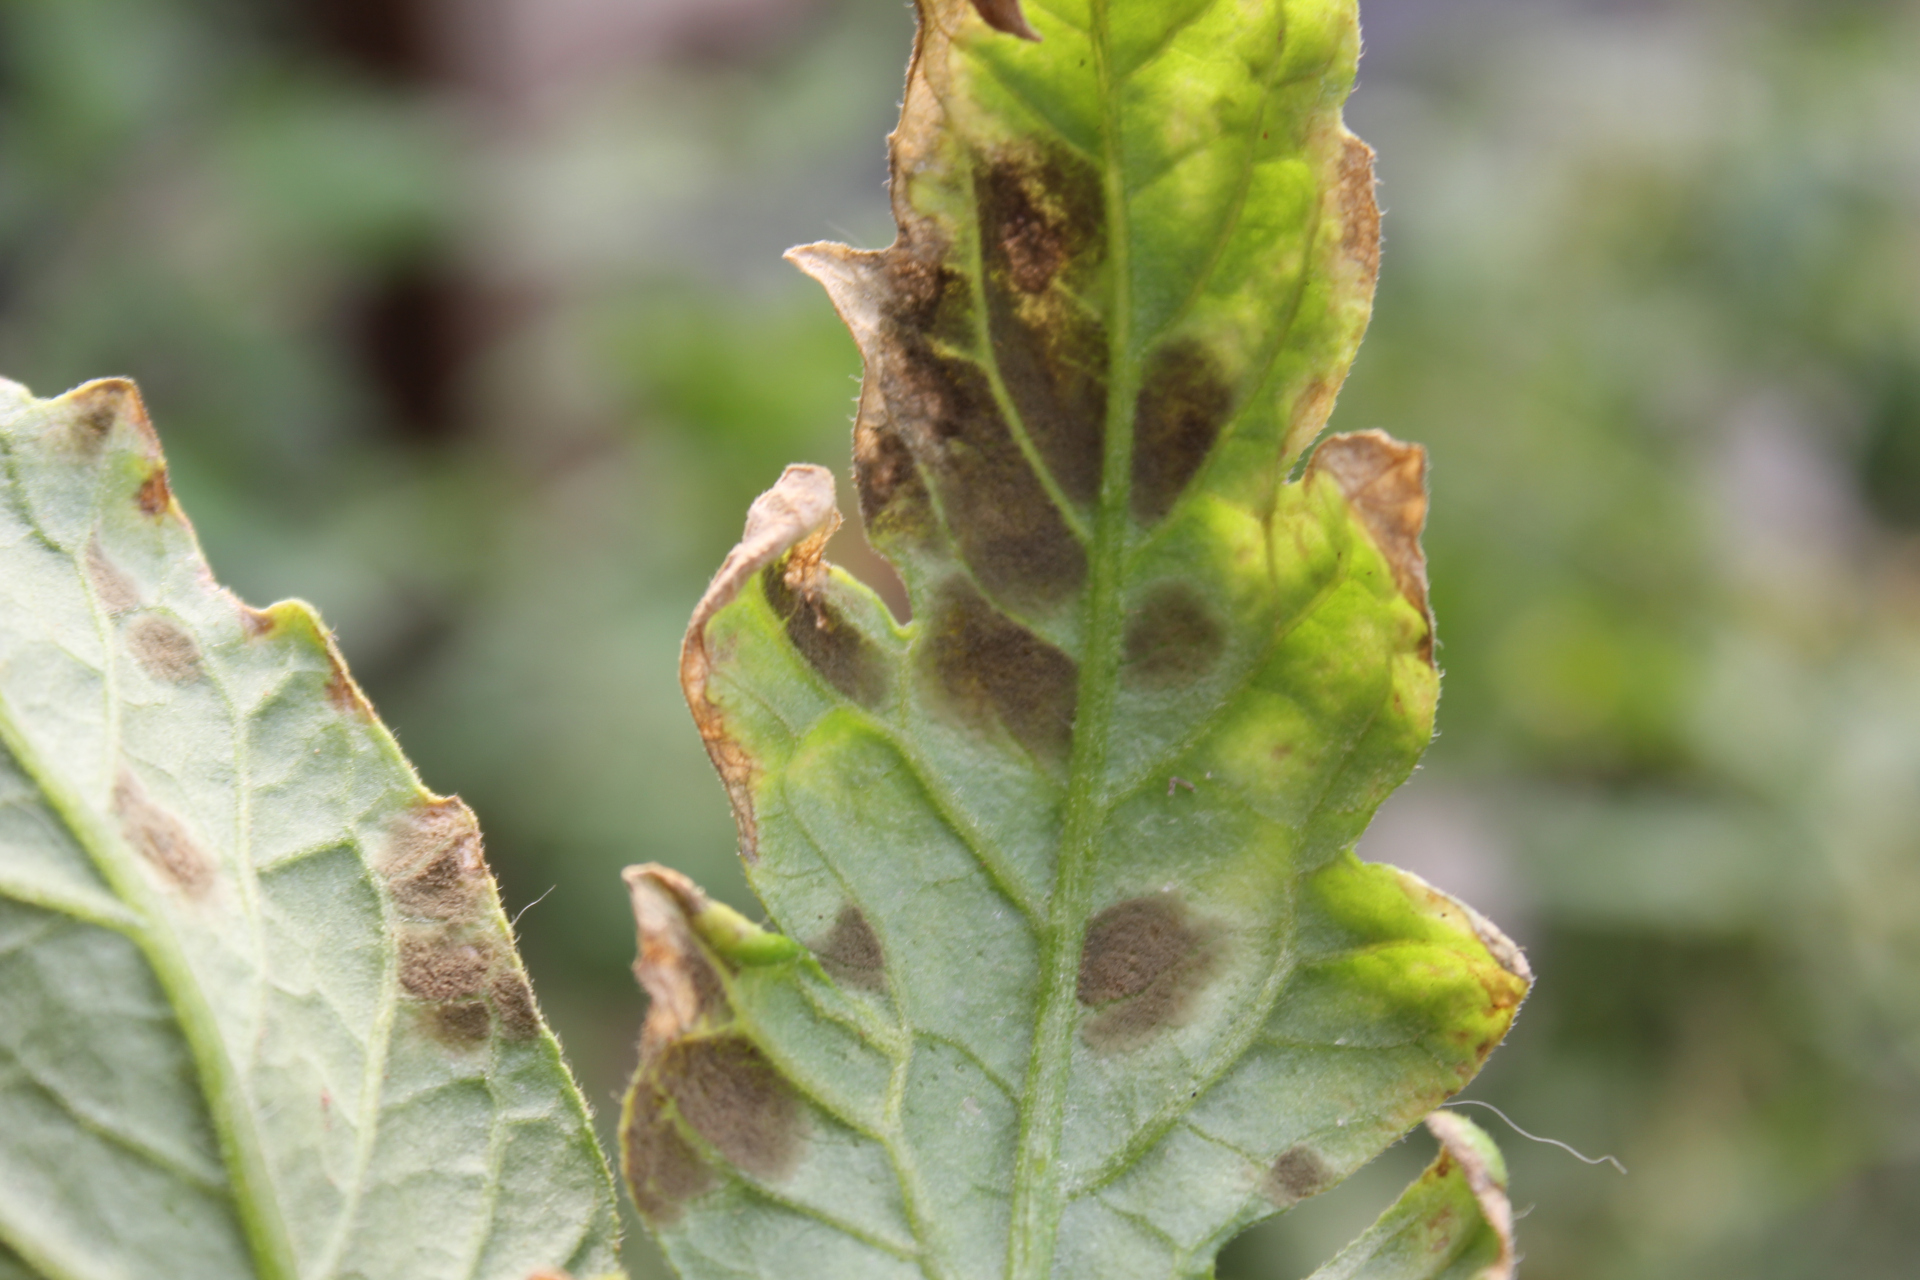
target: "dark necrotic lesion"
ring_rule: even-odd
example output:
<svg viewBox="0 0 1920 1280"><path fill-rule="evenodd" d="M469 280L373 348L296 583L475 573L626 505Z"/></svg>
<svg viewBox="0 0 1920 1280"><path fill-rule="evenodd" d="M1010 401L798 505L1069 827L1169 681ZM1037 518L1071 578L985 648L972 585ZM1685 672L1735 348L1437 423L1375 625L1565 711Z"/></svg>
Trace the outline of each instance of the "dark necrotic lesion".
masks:
<svg viewBox="0 0 1920 1280"><path fill-rule="evenodd" d="M799 1157L805 1132L805 1115L797 1096L755 1044L737 1035L721 1035L680 1040L667 1048L655 1066L655 1077L686 1123L731 1164L755 1176L776 1180L788 1177Z"/></svg>
<svg viewBox="0 0 1920 1280"><path fill-rule="evenodd" d="M938 595L929 625L928 656L943 703L964 722L983 728L998 724L1035 756L1052 765L1064 765L1071 750L1078 675L1077 664L1067 654L994 609L964 578L947 582Z"/></svg>
<svg viewBox="0 0 1920 1280"><path fill-rule="evenodd" d="M937 503L947 533L980 584L1013 608L1052 606L1078 589L1086 574L1086 552L1016 440L978 355L977 314L966 278L944 263L950 247L904 240L888 251L882 344L869 367L885 411L882 425L878 405L865 405L859 445L863 507L878 530L911 525L917 487L896 446L903 446Z"/></svg>
<svg viewBox="0 0 1920 1280"><path fill-rule="evenodd" d="M762 580L767 603L782 620L789 641L806 662L844 696L866 707L878 706L886 698L890 684L888 663L877 647L817 591L795 590L787 581L785 560L763 571Z"/></svg>
<svg viewBox="0 0 1920 1280"><path fill-rule="evenodd" d="M1124 673L1130 682L1146 688L1170 688L1184 686L1205 675L1218 660L1225 646L1225 629L1217 613L1189 583L1170 579L1151 586L1129 619L1124 640Z"/></svg>
<svg viewBox="0 0 1920 1280"><path fill-rule="evenodd" d="M1107 400L1108 344L1105 327L1079 296L1105 256L1104 210L1097 173L1087 162L1066 152L1052 152L1035 159L1000 159L978 167L975 183L988 327L993 359L1022 426L1061 491L1078 504L1092 504L1099 490Z"/></svg>
<svg viewBox="0 0 1920 1280"><path fill-rule="evenodd" d="M1233 396L1214 359L1199 342L1189 338L1175 338L1160 345L1146 361L1135 413L1133 454L1132 507L1136 520L1150 524L1165 516L1204 463L1233 409Z"/></svg>
<svg viewBox="0 0 1920 1280"><path fill-rule="evenodd" d="M856 905L848 903L841 909L831 930L811 948L822 966L836 981L848 986L876 992L886 989L884 955L878 938L865 915Z"/></svg>

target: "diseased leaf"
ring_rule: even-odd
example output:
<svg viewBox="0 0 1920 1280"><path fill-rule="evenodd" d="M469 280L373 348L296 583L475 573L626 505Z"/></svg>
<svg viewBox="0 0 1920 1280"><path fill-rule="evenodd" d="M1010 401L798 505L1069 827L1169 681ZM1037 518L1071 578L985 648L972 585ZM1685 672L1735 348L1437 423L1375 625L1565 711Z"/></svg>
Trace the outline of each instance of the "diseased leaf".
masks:
<svg viewBox="0 0 1920 1280"><path fill-rule="evenodd" d="M1496 1147L1482 1130L1454 1112L1436 1111L1425 1122L1442 1146L1434 1163L1370 1229L1308 1280L1511 1280L1515 1266L1511 1207L1506 1195L1506 1167Z"/></svg>
<svg viewBox="0 0 1920 1280"><path fill-rule="evenodd" d="M315 612L296 600L255 611L216 585L170 489L158 443L132 384L111 379L45 402L0 381L0 1123L0 1276L254 1278L524 1278L542 1267L604 1272L616 1263L613 1191L580 1098L538 1013L467 807L424 789L355 685Z"/></svg>
<svg viewBox="0 0 1920 1280"><path fill-rule="evenodd" d="M1366 322L1379 254L1370 151L1340 123L1359 45L1352 0L1058 0L1043 4L925 0L892 162L898 240L882 252L814 244L789 256L825 284L867 362L854 439L856 482L869 535L907 583L914 620L900 626L871 592L820 559L837 521L830 473L794 466L763 498L693 617L681 663L689 705L732 800L748 875L778 932L760 932L661 867L630 870L650 1012L623 1124L623 1162L637 1202L686 1277L1177 1277L1209 1275L1217 1248L1250 1222L1335 1184L1466 1083L1505 1033L1531 979L1521 954L1482 918L1406 873L1357 861L1353 843L1429 742L1437 685L1419 534L1425 516L1424 453L1373 431L1326 440L1291 481L1300 453L1320 434Z"/></svg>

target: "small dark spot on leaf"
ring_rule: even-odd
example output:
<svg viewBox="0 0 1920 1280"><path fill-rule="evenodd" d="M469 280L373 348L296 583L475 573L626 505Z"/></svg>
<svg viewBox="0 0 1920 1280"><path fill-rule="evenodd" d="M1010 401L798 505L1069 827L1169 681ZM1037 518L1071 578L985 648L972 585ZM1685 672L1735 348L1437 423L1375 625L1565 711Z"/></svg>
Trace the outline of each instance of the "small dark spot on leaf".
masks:
<svg viewBox="0 0 1920 1280"><path fill-rule="evenodd" d="M100 605L111 614L126 613L138 608L140 601L138 589L128 576L109 559L96 536L89 539L86 551L85 566L88 580Z"/></svg>
<svg viewBox="0 0 1920 1280"><path fill-rule="evenodd" d="M1232 396L1210 355L1194 339L1178 338L1162 344L1147 358L1142 386L1136 405L1134 432L1132 511L1141 523L1155 522L1167 513L1201 467L1232 411Z"/></svg>
<svg viewBox="0 0 1920 1280"><path fill-rule="evenodd" d="M1077 990L1079 1001L1097 1010L1082 1030L1088 1045L1108 1052L1140 1047L1162 1029L1182 1023L1213 965L1215 949L1209 931L1196 925L1182 904L1170 895L1162 894L1126 900L1104 910L1090 922L1084 943Z"/></svg>
<svg viewBox="0 0 1920 1280"><path fill-rule="evenodd" d="M170 508L172 500L166 468L163 463L155 466L136 492L135 501L140 510L149 517L157 517L163 514Z"/></svg>
<svg viewBox="0 0 1920 1280"><path fill-rule="evenodd" d="M687 1123L733 1165L760 1178L779 1181L790 1174L800 1155L805 1120L796 1095L751 1041L732 1035L683 1039L669 1046L659 1058L656 1077Z"/></svg>
<svg viewBox="0 0 1920 1280"><path fill-rule="evenodd" d="M664 1099L657 1090L643 1084L634 1100L621 1133L622 1170L636 1206L643 1217L656 1224L676 1222L685 1203L713 1188L716 1178L690 1143L685 1139L666 1110Z"/></svg>
<svg viewBox="0 0 1920 1280"><path fill-rule="evenodd" d="M390 839L381 864L398 907L409 914L444 920L468 919L484 905L489 882L479 830L470 810L455 797L422 803L403 814L390 828Z"/></svg>
<svg viewBox="0 0 1920 1280"><path fill-rule="evenodd" d="M1070 754L1078 675L1077 666L1066 654L992 608L963 580L955 579L943 588L933 610L929 651L936 677L949 705L966 721L982 727L996 721L1038 758L1062 765Z"/></svg>
<svg viewBox="0 0 1920 1280"><path fill-rule="evenodd" d="M476 943L452 941L435 932L410 935L402 938L399 973L400 984L414 997L430 1002L449 1002L477 996L486 989L493 958L489 950Z"/></svg>
<svg viewBox="0 0 1920 1280"><path fill-rule="evenodd" d="M465 1001L451 1004L438 1005L424 1011L424 1017L432 1035L441 1042L457 1046L471 1046L487 1040L492 1028L487 1004L480 1001Z"/></svg>
<svg viewBox="0 0 1920 1280"><path fill-rule="evenodd" d="M493 977L489 988L495 1013L507 1038L519 1040L530 1039L539 1034L541 1023L530 986L524 974L515 967L501 967Z"/></svg>
<svg viewBox="0 0 1920 1280"><path fill-rule="evenodd" d="M115 787L113 805L124 835L135 850L179 887L191 895L198 896L211 886L215 874L212 860L175 816L149 799L131 775L123 773Z"/></svg>
<svg viewBox="0 0 1920 1280"><path fill-rule="evenodd" d="M850 903L842 908L830 933L812 948L821 965L831 976L844 985L877 992L885 990L884 956L878 939L865 916L856 905Z"/></svg>
<svg viewBox="0 0 1920 1280"><path fill-rule="evenodd" d="M1334 1175L1317 1152L1303 1144L1297 1144L1277 1157L1270 1168L1265 1188L1266 1195L1279 1207L1286 1208L1327 1188L1334 1180Z"/></svg>
<svg viewBox="0 0 1920 1280"><path fill-rule="evenodd" d="M1128 623L1124 651L1126 676L1137 684L1159 688L1184 685L1206 674L1218 660L1225 645L1225 631L1216 614L1189 583L1170 580L1153 585Z"/></svg>
<svg viewBox="0 0 1920 1280"><path fill-rule="evenodd" d="M866 707L877 706L885 699L889 685L886 663L877 648L818 593L803 585L797 590L788 580L788 560L767 567L761 574L765 595L775 614L784 620L786 634L798 653L830 684L848 698Z"/></svg>
<svg viewBox="0 0 1920 1280"><path fill-rule="evenodd" d="M198 679L202 673L200 650L192 637L178 622L159 614L145 614L130 623L125 632L128 648L142 669L154 678L175 684L186 684Z"/></svg>

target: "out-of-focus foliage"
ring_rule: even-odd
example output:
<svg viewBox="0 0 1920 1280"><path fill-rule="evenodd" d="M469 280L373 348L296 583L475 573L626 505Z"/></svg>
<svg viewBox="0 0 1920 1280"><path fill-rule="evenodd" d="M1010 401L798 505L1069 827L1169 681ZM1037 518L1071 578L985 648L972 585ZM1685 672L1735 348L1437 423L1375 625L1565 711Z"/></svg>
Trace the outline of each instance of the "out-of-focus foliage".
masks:
<svg viewBox="0 0 1920 1280"><path fill-rule="evenodd" d="M1379 150L1388 246L1373 330L1332 425L1386 428L1433 451L1431 557L1447 690L1428 767L1384 813L1366 848L1476 902L1531 944L1538 992L1478 1093L1535 1130L1622 1156L1631 1176L1507 1142L1532 1280L1906 1275L1920 1243L1920 441L1920 12L1913 0L1362 0L1370 49L1348 119ZM673 683L679 631L748 500L790 460L843 458L858 359L822 300L777 259L785 245L827 237L878 245L888 236L879 137L892 122L911 18L890 0L467 0L371 5L319 0L0 0L0 368L46 393L102 372L136 375L168 430L175 482L221 576L250 598L312 597L429 784L476 807L511 910L557 885L519 924L536 984L601 1112L632 1059L631 934L616 869L649 858L675 864L742 906L728 820ZM1232 1249L1222 1276L1297 1277L1355 1233L1429 1155L1417 1144Z"/></svg>

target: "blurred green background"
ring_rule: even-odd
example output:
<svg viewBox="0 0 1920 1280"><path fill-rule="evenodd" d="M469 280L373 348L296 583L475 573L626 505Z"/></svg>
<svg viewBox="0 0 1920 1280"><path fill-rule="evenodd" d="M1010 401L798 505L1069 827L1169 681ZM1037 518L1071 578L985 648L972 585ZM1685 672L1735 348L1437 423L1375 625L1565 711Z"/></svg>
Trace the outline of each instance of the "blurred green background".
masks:
<svg viewBox="0 0 1920 1280"><path fill-rule="evenodd" d="M1473 1090L1532 1129L1624 1160L1629 1177L1506 1134L1529 1280L1914 1276L1920 1249L1920 3L1889 0L1365 0L1369 52L1348 118L1379 150L1388 246L1375 324L1334 421L1426 442L1434 455L1430 551L1447 678L1440 741L1362 846L1473 900L1528 945L1541 982L1507 1046ZM816 289L778 259L796 241L890 239L881 180L912 20L896 0L0 0L0 371L48 394L99 374L139 379L217 573L250 600L313 599L429 784L474 805L510 906L539 991L603 1120L611 1116L641 1014L619 867L657 858L744 906L726 806L679 699L674 660L684 619L752 499L790 459L845 465L858 358ZM1222 1277L1295 1280L1362 1226L1428 1156L1416 1137L1344 1187L1235 1243ZM661 1274L644 1238L634 1240L635 1277ZM876 572L851 531L835 557Z"/></svg>

